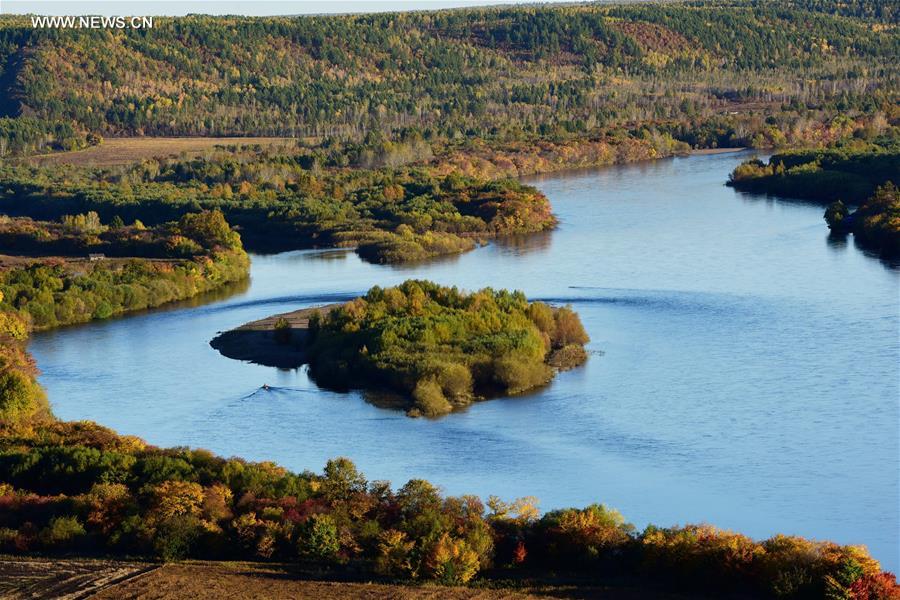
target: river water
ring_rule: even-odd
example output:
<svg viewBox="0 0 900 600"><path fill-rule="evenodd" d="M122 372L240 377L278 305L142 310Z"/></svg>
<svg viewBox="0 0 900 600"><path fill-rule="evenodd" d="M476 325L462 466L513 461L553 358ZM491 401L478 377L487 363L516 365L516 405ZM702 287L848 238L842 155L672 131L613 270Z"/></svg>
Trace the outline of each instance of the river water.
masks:
<svg viewBox="0 0 900 600"><path fill-rule="evenodd" d="M90 419L158 445L204 447L223 455L275 461L295 470L320 470L329 457L350 456L371 479L387 479L398 485L413 477L427 478L451 494L537 495L544 510L600 502L620 509L634 524L670 525L704 521L759 537L780 532L866 545L891 571L900 568L898 553L900 453L900 271L844 242L829 240L819 205L740 194L722 185L729 171L747 155L726 154L683 158L532 179L551 199L561 224L553 233L496 243L459 257L411 267L371 266L346 251L308 251L253 257L251 284L220 299L35 335L31 345L56 414L63 419ZM408 278L424 278L469 289L491 286L522 289L532 298L574 305L591 336L592 356L585 367L562 374L546 389L523 396L490 401L438 420L413 419L368 403L358 393L342 394L319 390L302 371L282 371L225 359L207 345L215 333L277 312L354 297L374 285L392 285Z"/></svg>

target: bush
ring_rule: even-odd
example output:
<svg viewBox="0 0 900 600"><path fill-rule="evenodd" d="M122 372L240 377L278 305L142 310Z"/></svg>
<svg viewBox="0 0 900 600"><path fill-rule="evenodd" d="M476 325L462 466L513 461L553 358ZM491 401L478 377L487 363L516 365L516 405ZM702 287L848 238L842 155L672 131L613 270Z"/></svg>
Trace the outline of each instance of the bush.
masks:
<svg viewBox="0 0 900 600"><path fill-rule="evenodd" d="M468 582L478 573L479 565L479 555L469 547L465 540L452 538L445 532L437 543L428 562L428 566L433 579L445 585L462 585Z"/></svg>
<svg viewBox="0 0 900 600"><path fill-rule="evenodd" d="M548 365L563 371L571 369L581 365L587 360L587 352L584 347L576 344L568 344L561 348L552 352L548 361Z"/></svg>
<svg viewBox="0 0 900 600"><path fill-rule="evenodd" d="M549 382L553 375L551 368L547 364L536 362L524 362L513 356L505 356L495 360L493 367L495 381L509 394L520 393Z"/></svg>
<svg viewBox="0 0 900 600"><path fill-rule="evenodd" d="M0 419L8 420L13 422L28 419L41 412L49 412L47 401L42 388L28 373L18 370L8 370L0 373Z"/></svg>
<svg viewBox="0 0 900 600"><path fill-rule="evenodd" d="M376 560L376 572L384 576L395 578L406 578L412 575L411 553L415 545L413 541L409 541L405 533L394 529L390 529L380 534L378 544L378 556Z"/></svg>
<svg viewBox="0 0 900 600"><path fill-rule="evenodd" d="M424 416L432 417L439 416L452 412L452 406L443 394L441 386L433 379L424 379L417 382L413 395L415 406Z"/></svg>
<svg viewBox="0 0 900 600"><path fill-rule="evenodd" d="M85 529L75 516L62 516L52 518L48 526L41 531L39 535L40 541L45 547L56 550L64 549L68 549L74 546L79 538L83 537L86 533Z"/></svg>
<svg viewBox="0 0 900 600"><path fill-rule="evenodd" d="M286 344L290 343L292 336L291 323L284 317L279 317L274 324L274 338L278 344Z"/></svg>
<svg viewBox="0 0 900 600"><path fill-rule="evenodd" d="M326 514L317 514L311 516L303 526L298 543L299 552L301 557L320 561L336 560L340 547L337 526L333 517Z"/></svg>
<svg viewBox="0 0 900 600"><path fill-rule="evenodd" d="M158 524L153 535L153 548L156 555L165 562L179 561L190 556L193 548L201 534L201 522L196 516L181 514L166 519Z"/></svg>
<svg viewBox="0 0 900 600"><path fill-rule="evenodd" d="M838 200L838 201L831 203L827 208L824 214L824 218L829 228L833 230L840 231L843 227L843 223L849 215L849 211L842 201Z"/></svg>

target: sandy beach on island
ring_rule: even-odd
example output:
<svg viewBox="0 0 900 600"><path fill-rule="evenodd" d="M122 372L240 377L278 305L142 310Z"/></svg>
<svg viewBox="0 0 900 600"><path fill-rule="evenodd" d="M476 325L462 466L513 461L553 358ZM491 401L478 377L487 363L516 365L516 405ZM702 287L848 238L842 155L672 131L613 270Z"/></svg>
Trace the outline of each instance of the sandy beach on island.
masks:
<svg viewBox="0 0 900 600"><path fill-rule="evenodd" d="M331 304L322 306L304 308L285 313L277 314L258 320L246 323L234 329L220 333L210 341L210 345L228 358L285 369L298 368L307 362L306 349L310 316L316 312L325 313L342 304ZM280 340L276 338L275 325L282 317L290 324L289 335Z"/></svg>

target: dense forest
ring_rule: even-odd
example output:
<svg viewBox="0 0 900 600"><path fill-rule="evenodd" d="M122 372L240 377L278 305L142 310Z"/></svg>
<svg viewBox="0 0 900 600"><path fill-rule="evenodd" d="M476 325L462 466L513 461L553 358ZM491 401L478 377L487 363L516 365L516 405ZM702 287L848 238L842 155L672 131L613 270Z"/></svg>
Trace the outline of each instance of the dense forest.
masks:
<svg viewBox="0 0 900 600"><path fill-rule="evenodd" d="M310 371L317 382L332 387L379 387L397 391L410 400L402 403L411 416L438 416L466 406L486 395L519 393L549 382L556 371L572 368L584 362L587 356L583 347L589 340L577 314L567 307L552 307L540 302L529 303L521 292L496 291L489 289L466 293L429 282L410 280L397 287L372 289L364 296L310 319Z"/></svg>
<svg viewBox="0 0 900 600"><path fill-rule="evenodd" d="M33 28L27 17L0 15L0 118L0 155L78 148L99 142L103 135L273 135L360 140L372 132L394 140L415 131L431 142L478 138L487 140L566 139L644 123L665 127L695 145L771 145L821 142L842 132L834 117L864 118L876 129L897 118L897 56L900 50L894 11L884 2L721 1L647 5L536 7L336 16L255 18L194 16L156 20L153 30L70 30Z"/></svg>
<svg viewBox="0 0 900 600"><path fill-rule="evenodd" d="M876 144L856 143L822 149L792 151L773 155L766 164L758 160L748 161L737 167L731 175L728 184L737 189L816 201L829 205L824 216L833 233L838 235L852 233L860 244L887 258L900 257L900 196L894 181L900 180L900 143L896 138ZM857 206L858 210L851 212L849 206Z"/></svg>

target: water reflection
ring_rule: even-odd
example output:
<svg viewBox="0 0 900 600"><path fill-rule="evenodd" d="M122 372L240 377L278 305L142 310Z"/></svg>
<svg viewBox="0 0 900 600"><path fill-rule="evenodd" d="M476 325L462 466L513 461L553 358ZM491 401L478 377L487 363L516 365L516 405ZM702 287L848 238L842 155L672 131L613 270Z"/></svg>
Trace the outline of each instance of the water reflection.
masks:
<svg viewBox="0 0 900 600"><path fill-rule="evenodd" d="M543 252L549 250L551 245L554 233L552 230L549 230L527 235L513 235L497 238L494 242L499 249L507 250L511 253L521 256L536 252Z"/></svg>
<svg viewBox="0 0 900 600"><path fill-rule="evenodd" d="M847 250L848 244L848 234L840 232L831 231L826 237L827 243L830 249L837 252L843 252Z"/></svg>

